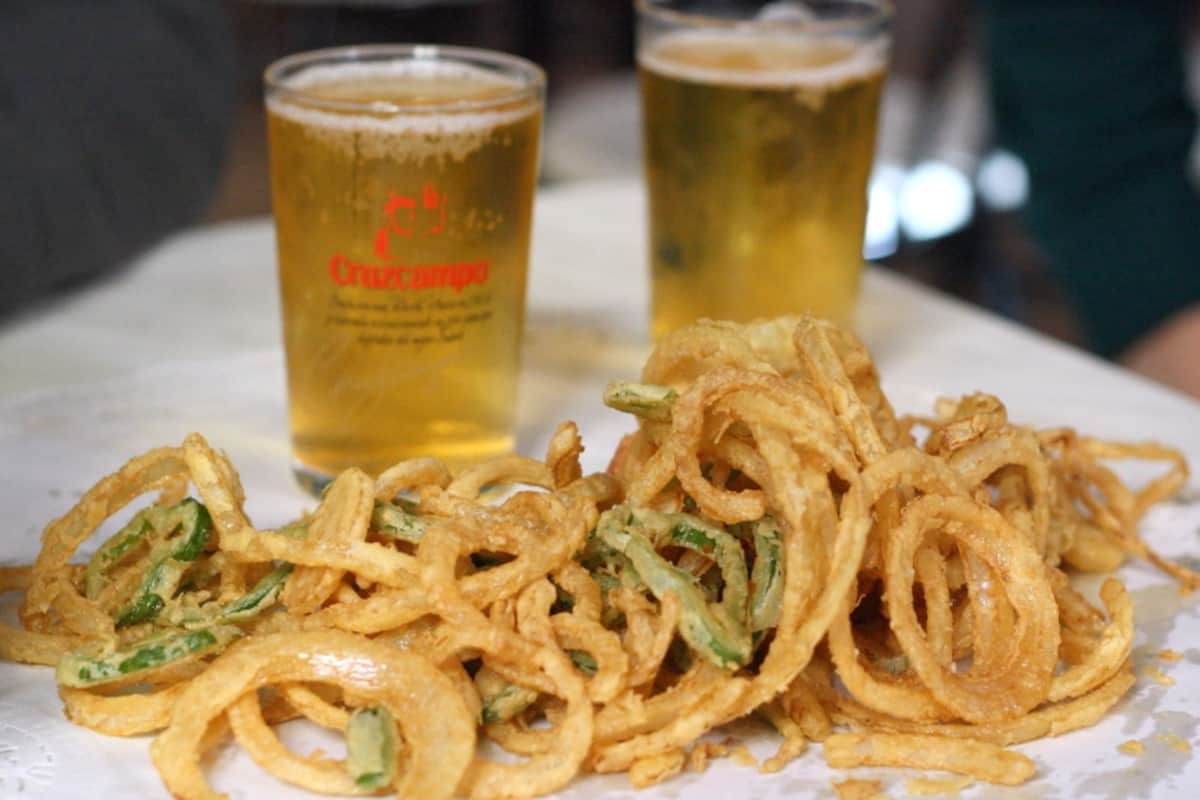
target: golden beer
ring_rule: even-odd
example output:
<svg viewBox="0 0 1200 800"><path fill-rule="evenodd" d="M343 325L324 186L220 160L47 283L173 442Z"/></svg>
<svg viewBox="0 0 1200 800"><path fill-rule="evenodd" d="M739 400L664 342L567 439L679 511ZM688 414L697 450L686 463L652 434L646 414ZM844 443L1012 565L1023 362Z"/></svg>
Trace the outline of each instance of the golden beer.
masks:
<svg viewBox="0 0 1200 800"><path fill-rule="evenodd" d="M880 44L743 32L687 31L663 35L640 48L639 67L643 103L645 167L649 191L652 285L652 333L657 338L700 317L736 320L808 311L846 323L852 314L860 277L868 182L874 151L877 112L885 71L885 51Z"/></svg>
<svg viewBox="0 0 1200 800"><path fill-rule="evenodd" d="M308 66L280 79L268 93L268 126L293 448L298 476L317 482L351 465L375 473L402 459L426 454L457 462L499 454L512 448L532 204L537 169L541 120L541 76L528 64L524 79L441 55L436 58L401 57Z"/></svg>

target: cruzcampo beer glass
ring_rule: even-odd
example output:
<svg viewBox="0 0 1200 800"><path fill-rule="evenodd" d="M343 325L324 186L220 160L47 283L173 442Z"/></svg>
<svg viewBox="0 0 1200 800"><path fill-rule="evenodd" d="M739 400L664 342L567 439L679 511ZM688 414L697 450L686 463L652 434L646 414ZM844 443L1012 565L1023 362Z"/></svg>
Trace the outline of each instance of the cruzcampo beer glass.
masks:
<svg viewBox="0 0 1200 800"><path fill-rule="evenodd" d="M858 292L867 202L867 183L872 164L878 112L889 46L890 5L884 0L826 0L762 3L709 0L638 0L638 59L643 117L644 166L648 186L653 333L656 338L702 317L737 320L807 311L849 324Z"/></svg>
<svg viewBox="0 0 1200 800"><path fill-rule="evenodd" d="M324 50L287 57L269 67L265 76L270 155L293 452L297 477L312 489L350 465L375 473L404 458L430 454L458 464L511 450L533 196L538 165L545 75L532 63L504 54L458 47L382 45Z"/></svg>

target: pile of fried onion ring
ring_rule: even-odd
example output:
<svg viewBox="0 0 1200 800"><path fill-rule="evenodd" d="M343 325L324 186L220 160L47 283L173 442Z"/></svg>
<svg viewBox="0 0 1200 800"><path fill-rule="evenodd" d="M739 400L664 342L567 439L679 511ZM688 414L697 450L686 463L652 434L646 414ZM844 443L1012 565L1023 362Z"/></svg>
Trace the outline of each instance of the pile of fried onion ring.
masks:
<svg viewBox="0 0 1200 800"><path fill-rule="evenodd" d="M724 751L708 733L752 714L779 731L780 751L761 766L776 771L817 741L832 768L878 765L944 770L999 784L1021 784L1037 772L1033 760L1006 746L1087 726L1101 719L1132 686L1133 605L1124 586L1112 577L1102 584L1099 609L1072 587L1067 571L1111 572L1129 556L1150 561L1191 591L1200 576L1157 555L1136 533L1143 514L1186 483L1186 461L1170 447L1099 442L1068 429L1038 430L1009 422L1003 403L986 393L940 402L931 417L897 417L869 355L853 334L823 321L796 317L740 325L705 321L670 335L655 348L638 383L613 383L604 401L638 419L603 475L581 473L582 441L573 422L558 426L543 461L511 455L454 473L433 458L401 462L375 478L351 468L331 482L315 510L277 529L256 529L244 513L244 493L234 466L198 434L135 458L97 484L44 532L41 553L32 567L0 567L0 591L23 592L19 628L0 624L0 659L54 666L65 713L74 722L108 735L156 734L150 753L170 794L188 800L219 797L203 774L203 755L230 736L266 771L289 783L326 794L519 799L551 793L586 772L627 772L634 786L652 785ZM297 717L345 736L345 758L296 754L281 743L274 726ZM1162 473L1137 490L1123 484L1110 464L1123 458L1162 464ZM133 514L122 511L149 492L158 496Z"/></svg>

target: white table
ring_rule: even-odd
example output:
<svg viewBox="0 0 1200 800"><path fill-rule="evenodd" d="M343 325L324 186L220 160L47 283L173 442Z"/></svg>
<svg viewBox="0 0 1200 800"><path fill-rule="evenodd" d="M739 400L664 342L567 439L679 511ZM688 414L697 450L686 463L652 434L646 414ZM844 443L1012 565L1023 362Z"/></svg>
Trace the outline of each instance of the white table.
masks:
<svg viewBox="0 0 1200 800"><path fill-rule="evenodd" d="M0 563L28 561L36 553L40 528L94 482L133 454L198 430L227 452L243 474L251 517L260 525L278 524L312 503L290 481L273 239L269 221L257 220L186 232L174 237L104 283L0 326ZM1093 434L1116 439L1160 439L1180 447L1200 465L1200 405L1099 361L876 269L866 277L858 328L877 356L890 395L900 410L927 410L936 397L983 389L1002 396L1015 419L1044 426L1069 423ZM544 191L538 199L518 437L521 452L539 454L556 420L577 419L587 445L585 468L600 469L629 420L602 407L598 396L608 378L635 376L647 350L646 292L642 198L635 182L581 184ZM1200 650L1190 649L1200 631L1196 602L1176 599L1164 579L1135 564L1122 573L1138 594L1142 642L1169 641L1188 656L1171 670L1178 683L1169 690L1142 680L1130 701L1096 729L1029 747L1049 776L1031 788L1009 792L987 788L967 791L966 797L1123 796L1133 790L1157 797L1192 797L1200 787L1200 765L1153 738L1167 731L1199 744ZM141 741L108 740L62 722L48 671L0 664L0 796L76 798L83 784L66 782L68 773L86 777L90 797L163 796ZM648 797L721 791L734 798L753 788L763 795L827 790L829 773L812 752L773 780L725 764L702 776L684 776ZM1200 509L1177 504L1154 513L1148 525L1149 537L1171 554L1196 551ZM624 779L587 780L565 794L572 796L626 796ZM1116 753L1116 745L1129 738L1147 739L1149 753L1138 760ZM228 773L259 781L254 768L233 757ZM880 771L898 797L903 785L892 772Z"/></svg>

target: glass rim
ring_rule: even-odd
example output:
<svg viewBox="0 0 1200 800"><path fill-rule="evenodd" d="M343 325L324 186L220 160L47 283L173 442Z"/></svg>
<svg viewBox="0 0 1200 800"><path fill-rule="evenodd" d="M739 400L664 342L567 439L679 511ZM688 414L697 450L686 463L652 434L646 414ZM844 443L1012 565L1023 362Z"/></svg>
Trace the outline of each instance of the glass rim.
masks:
<svg viewBox="0 0 1200 800"><path fill-rule="evenodd" d="M305 105L321 109L351 112L425 114L465 111L484 111L524 100L540 100L545 92L546 74L541 67L527 59L499 51L482 48L435 44L363 44L324 48L299 52L279 58L267 66L262 74L267 97L281 97L302 101ZM519 83L511 92L485 99L458 99L423 103L419 106L401 106L385 101L343 100L314 95L303 88L288 87L287 80L309 68L326 65L389 62L437 62L478 67L500 76L516 79Z"/></svg>
<svg viewBox="0 0 1200 800"><path fill-rule="evenodd" d="M777 19L759 20L752 17L743 19L717 16L698 12L679 10L665 7L656 0L634 0L638 14L660 22L697 29L729 31L779 32L822 35L839 34L859 34L872 31L884 31L893 18L894 10L892 0L844 0L844 6L862 6L874 12L859 19L828 19L806 20Z"/></svg>

